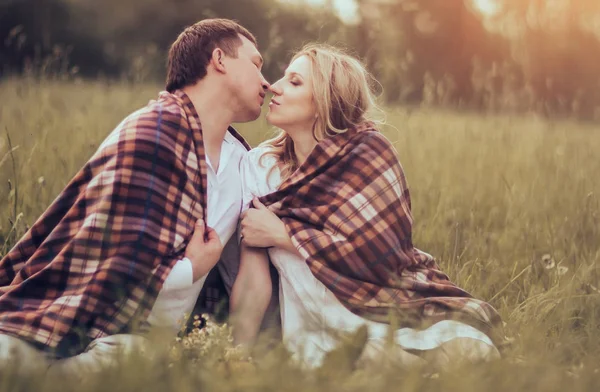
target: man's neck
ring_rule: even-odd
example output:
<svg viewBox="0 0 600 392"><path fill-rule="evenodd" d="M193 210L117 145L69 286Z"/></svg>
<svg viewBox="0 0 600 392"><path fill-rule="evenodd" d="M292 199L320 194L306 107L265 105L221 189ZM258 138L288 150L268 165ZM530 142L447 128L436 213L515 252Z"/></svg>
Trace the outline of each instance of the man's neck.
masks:
<svg viewBox="0 0 600 392"><path fill-rule="evenodd" d="M220 160L221 148L227 130L233 119L233 111L223 94L216 93L223 90L217 86L209 86L208 81L204 84L201 80L198 84L182 89L190 99L196 110L200 119L205 150L216 172L218 169L218 165Z"/></svg>

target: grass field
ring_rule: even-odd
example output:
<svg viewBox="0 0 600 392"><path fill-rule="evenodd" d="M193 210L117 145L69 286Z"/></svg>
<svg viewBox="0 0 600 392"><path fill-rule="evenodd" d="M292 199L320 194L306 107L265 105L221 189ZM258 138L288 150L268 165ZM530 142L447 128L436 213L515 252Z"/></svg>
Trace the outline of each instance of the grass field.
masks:
<svg viewBox="0 0 600 392"><path fill-rule="evenodd" d="M479 298L490 301L501 313L513 342L502 360L488 364L460 367L450 372L426 376L418 371L404 372L392 366L349 372L342 362L330 362L321 370L309 372L297 368L280 349L256 358L254 364L236 361L226 347L225 331L220 331L210 344L205 342L198 361L181 360L168 367L166 360L130 360L116 373L94 377L84 384L68 380L45 380L37 376L2 375L0 391L33 390L189 391L193 390L312 391L392 391L497 391L512 390L555 391L596 391L600 386L600 275L597 266L600 259L600 126L566 121L548 121L535 117L487 116L422 109L389 109L385 134L396 144L412 193L416 246L434 255L453 280ZM49 204L102 141L124 116L156 96L158 86L18 80L0 81L0 201L0 236L3 254ZM254 146L271 131L262 118L254 123L238 127Z"/></svg>

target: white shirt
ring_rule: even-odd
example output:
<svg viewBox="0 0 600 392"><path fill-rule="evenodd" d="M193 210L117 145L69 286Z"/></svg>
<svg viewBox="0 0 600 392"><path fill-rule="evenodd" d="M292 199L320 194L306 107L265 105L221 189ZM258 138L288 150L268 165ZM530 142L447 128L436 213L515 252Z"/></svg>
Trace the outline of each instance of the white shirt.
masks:
<svg viewBox="0 0 600 392"><path fill-rule="evenodd" d="M242 185L240 171L240 164L247 152L243 144L227 131L222 144L218 171L215 171L210 159L206 155L208 184L207 193L207 225L215 230L222 244L226 244L236 230L242 206ZM151 326L169 327L177 332L185 321L184 316L190 314L206 279L206 275L193 283L193 274L192 265L189 259L185 258L177 262L166 279L149 316L148 321Z"/></svg>
<svg viewBox="0 0 600 392"><path fill-rule="evenodd" d="M278 271L280 279L279 296L284 343L295 356L309 366L320 366L325 354L335 348L338 343L337 339L326 330L333 330L352 332L363 325L367 325L369 332L369 342L375 345L386 339L389 326L362 318L348 310L327 287L314 276L305 260L298 255L283 249L270 248L268 252L271 261ZM479 340L494 347L492 341L482 332L466 324L451 320L439 322L424 330L401 328L394 333L396 343L404 349L419 350L430 350L456 337L466 337ZM263 155L268 150L262 146L250 151L242 163L241 171L244 188L244 209L254 197L259 197L274 192L279 186L281 182L279 170L275 166L277 160L273 155Z"/></svg>

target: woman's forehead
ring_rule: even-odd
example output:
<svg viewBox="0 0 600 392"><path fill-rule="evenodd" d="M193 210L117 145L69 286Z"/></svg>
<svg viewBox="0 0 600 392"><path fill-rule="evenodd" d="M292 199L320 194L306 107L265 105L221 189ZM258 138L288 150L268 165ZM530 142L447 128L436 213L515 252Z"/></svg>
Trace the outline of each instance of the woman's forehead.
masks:
<svg viewBox="0 0 600 392"><path fill-rule="evenodd" d="M308 78L310 76L310 72L311 64L309 58L304 55L293 60L290 64L286 70L286 74L289 73L296 73L300 75L304 78Z"/></svg>

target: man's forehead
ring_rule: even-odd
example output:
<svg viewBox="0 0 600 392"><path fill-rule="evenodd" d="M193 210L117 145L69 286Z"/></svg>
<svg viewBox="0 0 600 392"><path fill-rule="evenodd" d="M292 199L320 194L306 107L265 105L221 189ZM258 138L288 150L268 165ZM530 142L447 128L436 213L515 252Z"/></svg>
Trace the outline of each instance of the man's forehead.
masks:
<svg viewBox="0 0 600 392"><path fill-rule="evenodd" d="M247 38L247 37L240 35L240 36L242 40L242 47L246 50L248 54L253 55L258 54L256 55L261 55L254 43Z"/></svg>

